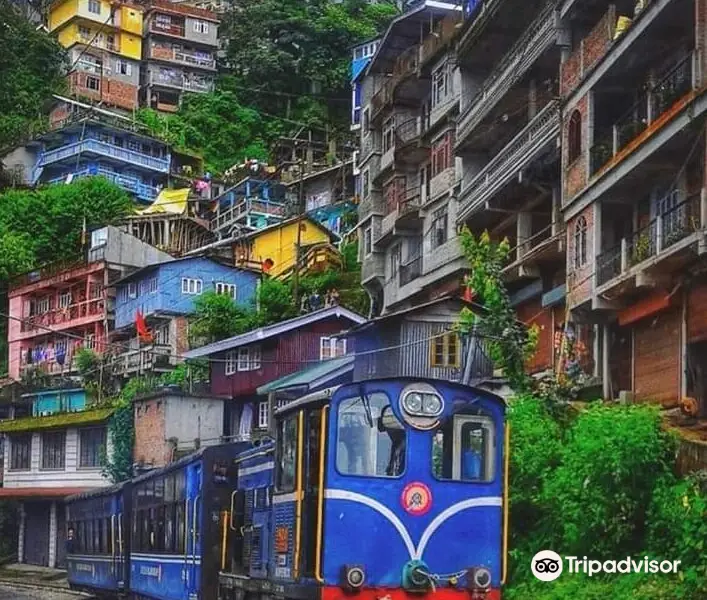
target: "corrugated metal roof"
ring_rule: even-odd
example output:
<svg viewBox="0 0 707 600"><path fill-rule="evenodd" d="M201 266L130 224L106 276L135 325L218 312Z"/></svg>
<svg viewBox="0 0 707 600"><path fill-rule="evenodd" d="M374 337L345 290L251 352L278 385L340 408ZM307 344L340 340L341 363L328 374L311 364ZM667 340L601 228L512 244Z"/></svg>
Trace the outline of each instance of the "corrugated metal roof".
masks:
<svg viewBox="0 0 707 600"><path fill-rule="evenodd" d="M319 362L315 365L286 376L280 378L257 388L257 393L261 395L297 387L306 387L308 391L311 385L322 384L349 371L353 370L355 357L351 355Z"/></svg>
<svg viewBox="0 0 707 600"><path fill-rule="evenodd" d="M86 488L69 487L51 488L34 487L20 488L9 488L5 487L0 489L0 498L28 498L32 497L39 498L63 498L85 492Z"/></svg>

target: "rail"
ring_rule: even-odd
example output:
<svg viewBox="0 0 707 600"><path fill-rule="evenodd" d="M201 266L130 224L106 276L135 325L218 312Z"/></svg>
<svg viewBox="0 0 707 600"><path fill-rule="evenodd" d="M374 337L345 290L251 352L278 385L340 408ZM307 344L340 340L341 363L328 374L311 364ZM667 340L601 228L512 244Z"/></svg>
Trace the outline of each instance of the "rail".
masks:
<svg viewBox="0 0 707 600"><path fill-rule="evenodd" d="M214 69L216 65L216 62L214 58L207 58L197 55L199 54L174 49L173 56L176 61L192 66L205 67L210 69Z"/></svg>
<svg viewBox="0 0 707 600"><path fill-rule="evenodd" d="M170 346L162 344L154 344L141 348L128 351L115 355L111 362L114 373L121 375L131 373L148 371L158 368L169 369L174 366L174 360Z"/></svg>
<svg viewBox="0 0 707 600"><path fill-rule="evenodd" d="M94 316L102 316L105 312L105 300L101 292L101 297L91 299L71 304L65 307L58 307L39 314L25 317L21 324L21 332L28 332L40 329L46 332L47 327L70 324L76 320Z"/></svg>
<svg viewBox="0 0 707 600"><path fill-rule="evenodd" d="M149 31L153 33L164 34L172 35L180 37L185 37L185 27L181 25L169 23L163 23L154 19L150 22Z"/></svg>
<svg viewBox="0 0 707 600"><path fill-rule="evenodd" d="M125 175L99 166L97 170L93 171L87 168L78 170L62 176L50 179L49 182L53 184L65 182L69 174L73 179L94 176L102 176L119 186L125 190L133 193L141 199L152 200L158 195L158 191L156 187L142 182L136 177Z"/></svg>
<svg viewBox="0 0 707 600"><path fill-rule="evenodd" d="M81 141L68 144L53 150L46 151L41 154L38 163L40 167L69 158L85 152L93 152L100 155L118 159L132 164L136 164L163 173L168 173L170 161L166 159L161 159L100 140L94 139L86 139Z"/></svg>
<svg viewBox="0 0 707 600"><path fill-rule="evenodd" d="M249 199L245 199L226 211L221 213L212 219L211 224L212 231L217 231L232 224L240 218L252 212L276 216L285 217L286 205L266 200Z"/></svg>

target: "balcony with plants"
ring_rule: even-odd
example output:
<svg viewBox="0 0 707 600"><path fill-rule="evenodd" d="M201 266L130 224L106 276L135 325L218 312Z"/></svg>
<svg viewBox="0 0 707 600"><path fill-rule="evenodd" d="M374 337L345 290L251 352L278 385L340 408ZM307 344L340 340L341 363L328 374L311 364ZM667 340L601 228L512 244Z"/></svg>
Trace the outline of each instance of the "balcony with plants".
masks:
<svg viewBox="0 0 707 600"><path fill-rule="evenodd" d="M159 192L157 187L145 182L139 178L135 176L123 174L106 167L91 168L85 167L75 170L66 172L59 176L53 177L47 181L53 184L62 183L79 178L96 176L100 176L105 178L119 186L139 199L148 202L152 202L157 196Z"/></svg>

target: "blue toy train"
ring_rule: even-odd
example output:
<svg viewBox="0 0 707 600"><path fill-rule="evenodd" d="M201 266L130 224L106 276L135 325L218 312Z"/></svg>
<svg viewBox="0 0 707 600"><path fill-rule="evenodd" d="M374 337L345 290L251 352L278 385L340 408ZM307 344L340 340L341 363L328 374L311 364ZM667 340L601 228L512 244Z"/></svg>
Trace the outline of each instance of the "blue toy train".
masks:
<svg viewBox="0 0 707 600"><path fill-rule="evenodd" d="M340 600L353 594L359 600L405 600L411 594L443 600L500 600L506 567L507 512L506 491L508 450L504 400L488 392L440 380L377 379L331 388L302 397L275 411L275 440L256 445L237 443L207 447L166 467L148 473L122 485L72 497L67 505L69 583L98 595L146 600L252 600L269 597L297 600Z"/></svg>

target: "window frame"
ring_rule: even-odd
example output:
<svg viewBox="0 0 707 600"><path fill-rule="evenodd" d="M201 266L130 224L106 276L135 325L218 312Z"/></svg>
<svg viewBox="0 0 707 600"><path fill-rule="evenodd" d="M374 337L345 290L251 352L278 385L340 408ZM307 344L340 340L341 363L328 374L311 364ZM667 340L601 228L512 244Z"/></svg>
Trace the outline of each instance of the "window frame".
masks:
<svg viewBox="0 0 707 600"><path fill-rule="evenodd" d="M433 143L430 151L431 167L431 177L434 178L453 166L453 156L452 152L453 146L453 132L449 131Z"/></svg>
<svg viewBox="0 0 707 600"><path fill-rule="evenodd" d="M263 401L258 403L258 429L268 429L269 425L269 401Z"/></svg>
<svg viewBox="0 0 707 600"><path fill-rule="evenodd" d="M579 109L574 109L571 114L568 123L568 164L574 163L582 154L582 115Z"/></svg>
<svg viewBox="0 0 707 600"><path fill-rule="evenodd" d="M573 252L573 263L575 269L580 269L586 266L588 262L587 241L588 224L585 215L580 215L574 225L573 230L574 241Z"/></svg>
<svg viewBox="0 0 707 600"><path fill-rule="evenodd" d="M251 346L242 346L237 349L237 372L247 372L259 370L261 368L262 360L262 356L261 347L257 345Z"/></svg>
<svg viewBox="0 0 707 600"><path fill-rule="evenodd" d="M231 299L236 300L237 294L237 287L235 283L222 282L220 281L215 283L215 290L216 294L229 296Z"/></svg>
<svg viewBox="0 0 707 600"><path fill-rule="evenodd" d="M430 340L430 355L429 364L431 368L456 369L461 368L461 340L456 332L448 332L437 335ZM453 345L454 355L454 362L450 362L450 353L452 349L452 344L450 343L453 338L455 341ZM438 362L438 347L441 343L441 353L442 357L441 362Z"/></svg>
<svg viewBox="0 0 707 600"><path fill-rule="evenodd" d="M449 215L448 206L446 205L435 210L432 214L431 232L432 232L431 248L434 250L449 242ZM439 232L443 232L443 239L441 242L438 236ZM439 227L437 226L443 223L443 227Z"/></svg>
<svg viewBox="0 0 707 600"><path fill-rule="evenodd" d="M237 350L231 350L226 353L225 364L225 376L231 376L237 372L238 356Z"/></svg>
<svg viewBox="0 0 707 600"><path fill-rule="evenodd" d="M382 127L382 151L385 153L395 148L395 116L393 115L385 120Z"/></svg>
<svg viewBox="0 0 707 600"><path fill-rule="evenodd" d="M92 91L100 91L100 78L94 75L87 75L86 80L85 87ZM93 81L95 83L95 87L94 85ZM91 85L88 84L91 82Z"/></svg>
<svg viewBox="0 0 707 600"><path fill-rule="evenodd" d="M432 90L431 99L431 103L432 107L436 107L444 103L448 98L450 94L449 75L448 65L446 63L432 72L432 81L431 86Z"/></svg>
<svg viewBox="0 0 707 600"><path fill-rule="evenodd" d="M294 492L296 486L299 457L297 457L300 421L299 417L300 411L296 411L284 416L278 420L276 440L275 457L274 482L274 492L281 494ZM288 422L294 422L294 433L293 440L287 440L288 443L292 442L294 450L292 455L294 466L292 482L286 486L282 486L283 462L283 440L286 438L280 428L285 429Z"/></svg>
<svg viewBox="0 0 707 600"><path fill-rule="evenodd" d="M203 291L203 283L202 279L186 277L182 277L181 291L182 295L201 295Z"/></svg>
<svg viewBox="0 0 707 600"><path fill-rule="evenodd" d="M347 341L345 338L341 338L334 336L320 336L320 361L328 360L345 356L347 352ZM343 344L343 353L338 353L340 344ZM328 356L325 356L325 349L328 348Z"/></svg>
<svg viewBox="0 0 707 600"><path fill-rule="evenodd" d="M370 197L371 190L370 181L370 168L365 168L362 173L362 181L361 190L362 198L366 199Z"/></svg>
<svg viewBox="0 0 707 600"><path fill-rule="evenodd" d="M41 471L64 471L66 468L66 448L67 438L65 430L43 431L40 436L40 453L39 462ZM54 465L48 466L46 462L52 463L56 460L57 455L61 458L56 462L62 463L58 466ZM60 439L62 443L56 443L55 448L50 448L51 443L59 442ZM51 452L53 455L47 454Z"/></svg>
<svg viewBox="0 0 707 600"><path fill-rule="evenodd" d="M372 238L372 225L368 225L368 226L364 228L363 233L364 238L363 243L364 256L367 257L371 255L373 251Z"/></svg>
<svg viewBox="0 0 707 600"><path fill-rule="evenodd" d="M24 472L31 471L32 465L32 449L34 441L32 433L23 433L21 434L12 434L8 436L9 442L10 442L9 471L18 472ZM26 443L26 457L24 456L25 452L22 452L22 456L18 456L17 449L18 443L21 439L22 443ZM21 466L17 466L16 458L26 458L26 467L23 459Z"/></svg>
<svg viewBox="0 0 707 600"><path fill-rule="evenodd" d="M78 440L79 444L78 455L78 469L96 469L101 467L101 447L104 453L107 451L107 431L106 427L86 427L78 429ZM98 446L96 450L96 455L95 464L84 464L84 447L86 443L84 439L84 434L94 434L98 431L102 440L102 446ZM94 451L93 447L90 451Z"/></svg>
<svg viewBox="0 0 707 600"><path fill-rule="evenodd" d="M133 299L137 298L138 290L137 283L135 282L129 282L127 285L127 297L131 299Z"/></svg>
<svg viewBox="0 0 707 600"><path fill-rule="evenodd" d="M88 12L93 14L100 15L101 13L101 4L100 0L88 0ZM97 10L92 10L92 7L97 7Z"/></svg>

